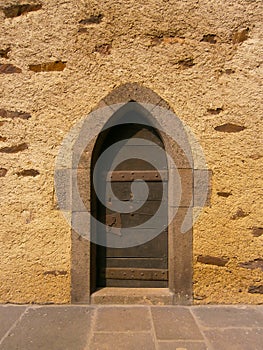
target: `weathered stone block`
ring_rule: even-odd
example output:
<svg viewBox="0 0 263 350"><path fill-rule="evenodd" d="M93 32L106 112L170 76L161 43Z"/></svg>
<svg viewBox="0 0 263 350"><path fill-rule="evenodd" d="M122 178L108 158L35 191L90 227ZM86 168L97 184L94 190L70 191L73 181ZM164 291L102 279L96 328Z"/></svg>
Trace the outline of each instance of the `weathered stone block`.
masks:
<svg viewBox="0 0 263 350"><path fill-rule="evenodd" d="M212 328L245 327L260 327L263 321L263 315L261 315L259 311L250 306L222 306L219 308L216 306L197 306L192 308L193 312L202 326Z"/></svg>
<svg viewBox="0 0 263 350"><path fill-rule="evenodd" d="M218 193L217 191L217 195L221 197L227 198L233 194L230 192L219 191Z"/></svg>
<svg viewBox="0 0 263 350"><path fill-rule="evenodd" d="M224 266L228 263L229 259L230 258L223 257L207 256L199 255L197 258L197 262L199 262L205 264L220 266Z"/></svg>
<svg viewBox="0 0 263 350"><path fill-rule="evenodd" d="M257 286L250 286L248 289L248 293L255 294L263 294L263 285L259 285Z"/></svg>
<svg viewBox="0 0 263 350"><path fill-rule="evenodd" d="M232 41L234 44L239 43L241 43L248 39L249 29L250 28L243 28L245 29L240 29L242 30L237 31L233 34L233 38Z"/></svg>
<svg viewBox="0 0 263 350"><path fill-rule="evenodd" d="M217 131L231 133L239 132L244 130L247 128L244 126L238 125L230 123L228 123L218 126L217 125L214 129Z"/></svg>
<svg viewBox="0 0 263 350"><path fill-rule="evenodd" d="M25 143L23 143L21 144L8 147L4 147L0 148L0 153L17 153L25 150L28 149L28 145Z"/></svg>
<svg viewBox="0 0 263 350"><path fill-rule="evenodd" d="M42 8L42 4L40 3L26 3L24 4L16 4L2 8L3 11L6 17L9 18L17 17L32 11L36 11L41 9Z"/></svg>
<svg viewBox="0 0 263 350"><path fill-rule="evenodd" d="M104 14L99 14L97 15L91 15L90 17L80 20L79 23L84 25L91 24L97 24L101 23L102 20L104 16L102 15Z"/></svg>
<svg viewBox="0 0 263 350"><path fill-rule="evenodd" d="M17 67L12 64L0 64L0 74L6 74L21 73L22 71L21 69Z"/></svg>
<svg viewBox="0 0 263 350"><path fill-rule="evenodd" d="M95 331L121 332L125 332L127 331L131 332L140 331L150 331L151 327L150 320L150 314L149 309L138 307L132 307L134 308L120 307L103 307L98 310L97 315L96 322L94 328ZM123 322L124 318L127 321Z"/></svg>
<svg viewBox="0 0 263 350"><path fill-rule="evenodd" d="M94 52L97 52L103 55L109 55L111 52L112 44L110 43L107 43L103 44L99 44L95 46Z"/></svg>
<svg viewBox="0 0 263 350"><path fill-rule="evenodd" d="M194 61L192 57L189 57L182 59L178 61L177 60L177 64L178 64L180 68L185 69L193 67L195 65Z"/></svg>
<svg viewBox="0 0 263 350"><path fill-rule="evenodd" d="M193 200L193 204L195 207L199 207L208 206L211 204L212 182L212 171L208 169L194 169L194 184L193 193L194 197Z"/></svg>
<svg viewBox="0 0 263 350"><path fill-rule="evenodd" d="M62 61L57 61L53 62L50 62L38 64L35 64L29 65L29 69L34 72L45 72L58 71L62 71L64 70L66 66L66 62Z"/></svg>
<svg viewBox="0 0 263 350"><path fill-rule="evenodd" d="M88 336L91 330L90 326L93 313L93 309L90 307L81 307L77 306L71 307L61 306L59 311L51 306L41 307L31 308L26 312L24 316L1 345L3 350L12 349L45 349L52 349L62 350L67 348L72 350L83 349L85 348Z"/></svg>
<svg viewBox="0 0 263 350"><path fill-rule="evenodd" d="M221 113L223 110L223 108L219 107L215 108L209 108L208 107L207 112L213 115L217 115Z"/></svg>
<svg viewBox="0 0 263 350"><path fill-rule="evenodd" d="M263 228L261 227L253 227L252 229L252 233L254 237L261 237L259 236L263 235Z"/></svg>
<svg viewBox="0 0 263 350"><path fill-rule="evenodd" d="M11 49L9 46L8 48L2 49L0 49L0 57L3 58L8 58L8 54L11 50Z"/></svg>
<svg viewBox="0 0 263 350"><path fill-rule="evenodd" d="M247 262L239 263L239 266L244 268L251 269L257 269L257 268L262 270L263 272L263 259L261 258L257 258L259 259L255 259Z"/></svg>
<svg viewBox="0 0 263 350"><path fill-rule="evenodd" d="M18 118L27 120L27 119L31 118L31 114L27 113L28 112L13 111L2 109L0 109L0 116L4 118L8 118L13 119Z"/></svg>
<svg viewBox="0 0 263 350"><path fill-rule="evenodd" d="M7 169L3 168L0 168L0 177L4 177L6 174L7 173Z"/></svg>
<svg viewBox="0 0 263 350"><path fill-rule="evenodd" d="M126 103L132 100L133 101L144 103L149 103L153 105L157 105L160 103L161 99L158 95L151 90L146 88L147 87L141 86L139 90L137 84L130 83L126 83L118 87L111 93L104 97L103 100L108 106L121 103Z"/></svg>
<svg viewBox="0 0 263 350"><path fill-rule="evenodd" d="M38 170L34 169L25 169L21 171L16 173L18 176L27 177L27 176L31 177L35 177L41 173Z"/></svg>
<svg viewBox="0 0 263 350"><path fill-rule="evenodd" d="M249 215L249 213L246 213L242 208L238 208L238 209L231 217L232 220L237 220L235 219L243 218Z"/></svg>
<svg viewBox="0 0 263 350"><path fill-rule="evenodd" d="M7 138L0 135L0 142L4 142L8 139Z"/></svg>
<svg viewBox="0 0 263 350"><path fill-rule="evenodd" d="M71 169L56 169L54 175L55 187L57 200L58 202L58 208L63 211L71 211L72 205L72 173Z"/></svg>
<svg viewBox="0 0 263 350"><path fill-rule="evenodd" d="M192 316L188 310L184 308L180 307L168 308L170 307L164 307L160 308L156 307L151 309L157 339L160 340L203 340L202 336Z"/></svg>
<svg viewBox="0 0 263 350"><path fill-rule="evenodd" d="M217 41L216 36L215 34L205 34L201 40L201 42L207 42L211 44L216 44Z"/></svg>

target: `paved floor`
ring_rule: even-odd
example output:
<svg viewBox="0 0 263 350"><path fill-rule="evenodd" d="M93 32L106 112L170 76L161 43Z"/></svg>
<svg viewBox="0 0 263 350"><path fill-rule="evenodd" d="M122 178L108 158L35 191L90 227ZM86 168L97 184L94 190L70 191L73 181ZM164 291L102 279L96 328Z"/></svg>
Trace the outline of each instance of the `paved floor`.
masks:
<svg viewBox="0 0 263 350"><path fill-rule="evenodd" d="M0 305L0 350L112 350L186 350L206 350L259 350L263 349L263 306L195 306L191 307L171 306L26 306Z"/></svg>

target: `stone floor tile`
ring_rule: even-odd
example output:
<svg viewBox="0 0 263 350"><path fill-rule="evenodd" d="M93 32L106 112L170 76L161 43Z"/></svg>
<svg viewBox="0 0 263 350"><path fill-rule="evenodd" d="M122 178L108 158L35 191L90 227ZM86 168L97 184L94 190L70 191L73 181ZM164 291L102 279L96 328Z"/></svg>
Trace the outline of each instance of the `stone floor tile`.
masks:
<svg viewBox="0 0 263 350"><path fill-rule="evenodd" d="M122 350L120 349L127 350L156 350L154 343L151 333L137 333L129 332L127 333L94 333L90 343L86 350Z"/></svg>
<svg viewBox="0 0 263 350"><path fill-rule="evenodd" d="M24 306L3 305L2 305L0 307L0 340L10 328L19 318L21 315L26 309L26 307Z"/></svg>
<svg viewBox="0 0 263 350"><path fill-rule="evenodd" d="M188 308L180 307L152 307L151 309L156 333L158 340L204 340Z"/></svg>
<svg viewBox="0 0 263 350"><path fill-rule="evenodd" d="M203 342L196 342L174 341L170 341L168 342L164 341L158 343L158 350L201 350L206 350L208 349L205 343Z"/></svg>
<svg viewBox="0 0 263 350"><path fill-rule="evenodd" d="M95 331L117 331L121 332L130 331L143 331L151 329L150 313L149 309L145 307L123 307L115 306L113 307L104 307L98 308L95 326Z"/></svg>
<svg viewBox="0 0 263 350"><path fill-rule="evenodd" d="M50 306L52 307L41 307L31 308L26 312L21 320L5 339L0 347L0 350L84 350L87 341L88 334L90 330L92 311L90 307L71 306L67 307L60 306L56 307Z"/></svg>
<svg viewBox="0 0 263 350"><path fill-rule="evenodd" d="M206 337L214 349L219 350L262 350L263 338L263 328L256 329L228 328L230 329L209 329L204 332Z"/></svg>
<svg viewBox="0 0 263 350"><path fill-rule="evenodd" d="M199 307L192 307L192 310L197 319L203 326L208 327L220 327L224 328L229 327L263 327L263 315L257 310L253 307L247 306L203 306Z"/></svg>

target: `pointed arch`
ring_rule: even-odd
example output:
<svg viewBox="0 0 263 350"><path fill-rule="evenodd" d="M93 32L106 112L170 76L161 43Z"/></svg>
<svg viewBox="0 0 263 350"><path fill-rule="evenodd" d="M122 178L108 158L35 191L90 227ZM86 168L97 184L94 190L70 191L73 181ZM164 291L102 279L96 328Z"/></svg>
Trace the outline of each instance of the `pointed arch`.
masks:
<svg viewBox="0 0 263 350"><path fill-rule="evenodd" d="M182 235L180 229L187 213L191 215L191 208L193 201L193 164L189 156L185 156L177 143L173 141L171 137L163 132L159 132L165 148L173 159L179 172L182 182L183 197L179 205L170 198L171 207L178 205L176 217L171 222L168 227L168 262L169 288L163 294L151 292L150 301L169 304L190 304L192 300L192 227ZM158 116L156 112L156 106L164 108L172 113L170 106L156 93L150 89L136 83L127 83L116 88L101 100L91 113L98 113L103 108L107 107L107 112L104 118L104 128L109 128L112 118L121 118L130 107L136 110L136 106L143 112L145 118L152 121L154 127L158 128ZM90 295L95 291L96 284L94 275L94 244L80 236L72 228L72 250L71 289L72 302L99 302L107 297L103 293ZM90 204L94 199L90 193L92 161L98 151L96 146L97 136L88 144L77 163L72 164L73 176L78 177L78 190L85 206L90 210ZM81 213L79 208L74 208L74 202L72 208L72 224L76 220L80 220ZM169 180L168 196L173 196L176 190L174 182ZM169 171L169 177L174 178L174 170L168 163ZM118 300L129 301L129 295L121 296ZM130 301L139 302L142 295L135 298L130 298ZM91 231L92 227L91 223L86 223ZM75 190L73 185L72 192L73 199ZM112 296L108 294L109 302Z"/></svg>

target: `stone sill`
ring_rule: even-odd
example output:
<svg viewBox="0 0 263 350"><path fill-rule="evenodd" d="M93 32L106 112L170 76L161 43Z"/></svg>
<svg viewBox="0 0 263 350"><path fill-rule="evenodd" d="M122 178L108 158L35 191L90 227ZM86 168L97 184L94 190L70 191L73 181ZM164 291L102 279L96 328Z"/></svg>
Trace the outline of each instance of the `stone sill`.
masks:
<svg viewBox="0 0 263 350"><path fill-rule="evenodd" d="M152 305L173 305L174 301L174 294L167 288L123 288L109 287L105 287L94 292L91 296L91 304L120 304L125 305L129 304Z"/></svg>

